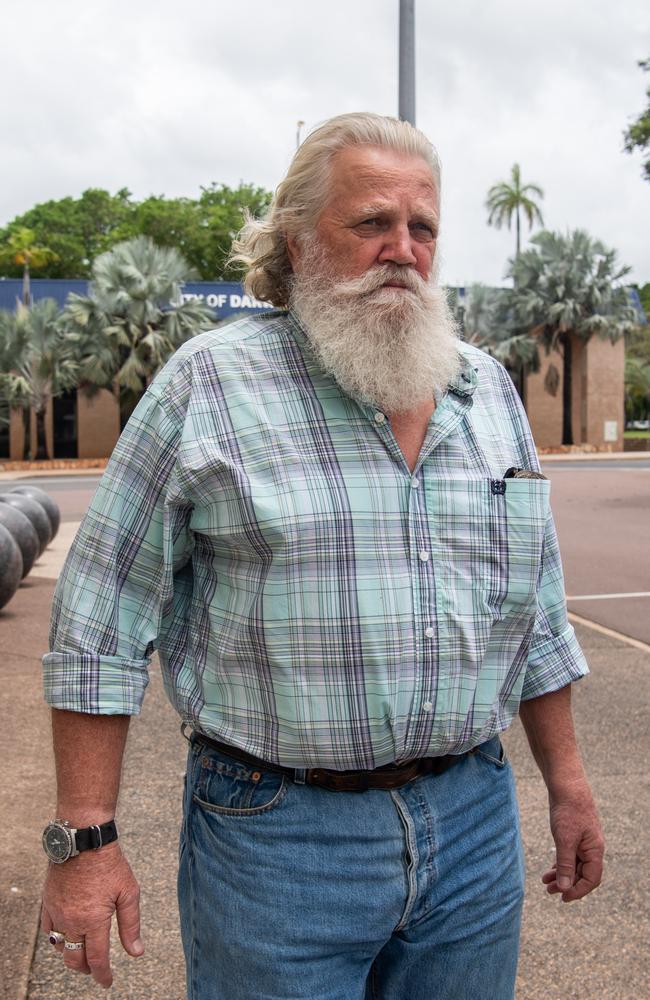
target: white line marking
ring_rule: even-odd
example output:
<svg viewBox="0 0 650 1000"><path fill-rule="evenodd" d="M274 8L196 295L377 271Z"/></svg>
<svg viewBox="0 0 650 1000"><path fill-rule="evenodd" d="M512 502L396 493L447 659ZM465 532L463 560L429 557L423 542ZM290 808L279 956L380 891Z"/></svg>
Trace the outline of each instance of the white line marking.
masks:
<svg viewBox="0 0 650 1000"><path fill-rule="evenodd" d="M650 654L650 645L640 640L601 625L591 620L584 618L570 611L567 616L572 623L584 626L605 635L616 639L641 650Z"/></svg>
<svg viewBox="0 0 650 1000"><path fill-rule="evenodd" d="M638 598L641 597L650 597L650 591L644 592L632 592L620 593L598 594L571 596L566 596L566 601L579 601L613 599Z"/></svg>

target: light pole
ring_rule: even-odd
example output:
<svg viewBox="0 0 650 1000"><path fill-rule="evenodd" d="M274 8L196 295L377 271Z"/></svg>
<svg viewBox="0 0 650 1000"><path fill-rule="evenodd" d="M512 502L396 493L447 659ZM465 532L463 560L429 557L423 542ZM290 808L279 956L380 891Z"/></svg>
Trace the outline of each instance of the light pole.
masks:
<svg viewBox="0 0 650 1000"><path fill-rule="evenodd" d="M415 0L400 0L399 9L399 82L398 115L401 120L406 120L415 126L415 15L414 6Z"/></svg>
<svg viewBox="0 0 650 1000"><path fill-rule="evenodd" d="M305 123L303 120L298 120L296 124L297 124L296 139L296 149L298 149L300 145L300 138L301 130Z"/></svg>

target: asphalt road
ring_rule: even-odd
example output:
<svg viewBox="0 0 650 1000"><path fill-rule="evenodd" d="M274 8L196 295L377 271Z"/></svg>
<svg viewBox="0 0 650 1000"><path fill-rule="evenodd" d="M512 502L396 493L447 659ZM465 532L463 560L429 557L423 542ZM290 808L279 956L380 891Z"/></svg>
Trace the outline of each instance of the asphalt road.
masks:
<svg viewBox="0 0 650 1000"><path fill-rule="evenodd" d="M562 552L569 609L580 616L650 644L650 459L581 460L543 463L543 469L552 481L551 499ZM60 505L63 521L76 521L81 518L97 486L99 475L90 474L85 476L21 477L21 483L31 483L45 489Z"/></svg>

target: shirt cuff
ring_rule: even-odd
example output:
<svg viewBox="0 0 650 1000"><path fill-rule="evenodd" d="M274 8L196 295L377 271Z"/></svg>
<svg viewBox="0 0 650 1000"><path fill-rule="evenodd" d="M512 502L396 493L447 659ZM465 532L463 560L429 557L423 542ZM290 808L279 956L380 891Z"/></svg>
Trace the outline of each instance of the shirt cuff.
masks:
<svg viewBox="0 0 650 1000"><path fill-rule="evenodd" d="M569 624L563 632L556 636L551 636L535 645L534 639L529 654L527 667L520 700L525 701L558 690L588 674L589 668L572 626Z"/></svg>
<svg viewBox="0 0 650 1000"><path fill-rule="evenodd" d="M140 713L145 690L148 683L148 660L128 660L118 657L100 657L90 654L50 652L43 657L44 685L45 701L54 708L88 714L135 715Z"/></svg>

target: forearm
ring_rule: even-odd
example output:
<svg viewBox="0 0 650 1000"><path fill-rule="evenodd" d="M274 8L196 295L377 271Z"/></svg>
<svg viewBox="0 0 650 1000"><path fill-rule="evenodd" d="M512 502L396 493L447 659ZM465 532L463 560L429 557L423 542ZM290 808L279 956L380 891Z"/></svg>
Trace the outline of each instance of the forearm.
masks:
<svg viewBox="0 0 650 1000"><path fill-rule="evenodd" d="M569 684L559 690L521 703L519 713L531 750L549 791L551 793L576 780L585 780L585 775L576 740L571 709L571 685Z"/></svg>
<svg viewBox="0 0 650 1000"><path fill-rule="evenodd" d="M546 783L549 796L551 830L556 846L556 864L541 877L550 893L561 893L564 902L582 898L599 884L602 876L604 843L599 819L577 746L571 712L571 685L560 690L522 703L520 707L520 715L534 756Z"/></svg>
<svg viewBox="0 0 650 1000"><path fill-rule="evenodd" d="M93 715L52 709L52 729L57 781L57 818L68 820L74 826L81 827L107 821L114 817L118 798L123 754L131 716Z"/></svg>

